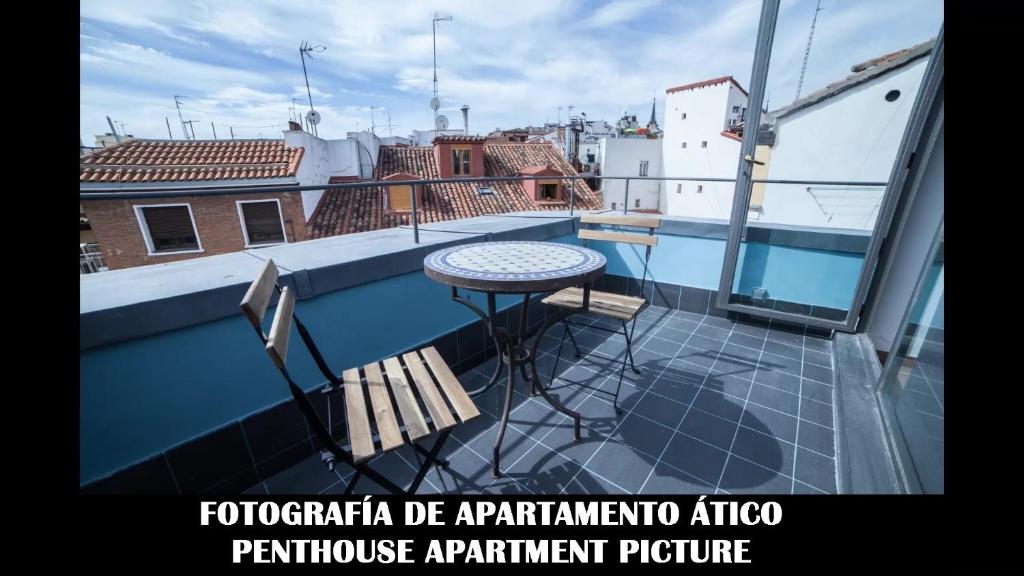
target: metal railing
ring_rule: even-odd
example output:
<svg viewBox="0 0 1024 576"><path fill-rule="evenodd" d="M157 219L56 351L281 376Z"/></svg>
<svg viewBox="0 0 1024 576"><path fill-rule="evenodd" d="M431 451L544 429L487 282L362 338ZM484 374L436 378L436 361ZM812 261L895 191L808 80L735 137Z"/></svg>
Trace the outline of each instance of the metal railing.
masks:
<svg viewBox="0 0 1024 576"><path fill-rule="evenodd" d="M103 261L102 253L97 244L88 243L84 243L80 245L80 274L87 274L99 272L108 270Z"/></svg>
<svg viewBox="0 0 1024 576"><path fill-rule="evenodd" d="M629 214L629 186L631 181L664 181L736 183L736 178L695 177L689 176L630 176L578 175L555 176L495 176L402 180L349 182L336 184L302 185L294 184L223 187L198 186L192 187L114 186L107 188L80 188L80 200L141 199L168 198L187 196L215 196L358 189L366 188L409 185L411 201L411 224L415 243L419 243L419 211L416 189L429 185L456 183L461 184L480 184L500 182L524 182L534 180L570 180L568 204L569 215L573 218L576 208L576 180L625 180L625 186L622 213ZM887 182L809 181L805 180L753 179L751 183L842 186L887 187Z"/></svg>

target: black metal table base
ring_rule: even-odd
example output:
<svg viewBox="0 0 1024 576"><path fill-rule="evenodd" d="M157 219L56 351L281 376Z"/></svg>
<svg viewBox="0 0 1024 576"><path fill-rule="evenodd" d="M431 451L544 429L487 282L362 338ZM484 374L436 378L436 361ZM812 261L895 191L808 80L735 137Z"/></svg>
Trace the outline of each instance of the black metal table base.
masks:
<svg viewBox="0 0 1024 576"><path fill-rule="evenodd" d="M493 375L487 384L469 393L472 397L484 393L496 384L500 378L503 367L508 366L507 385L501 420L492 455L492 476L500 479L500 451L509 419L517 373L530 385L530 396L540 394L554 409L572 418L574 422L574 437L577 442L581 439L581 426L580 415L564 406L541 385L536 365L537 347L543 336L550 327L561 322L574 314L586 311L589 305L590 283L584 285L583 307L563 310L547 320L541 329L534 335L526 335L528 312L531 299L529 293L523 295L518 329L514 334L506 328L495 325L495 293L487 292L488 310L486 314L468 299L460 296L456 288L452 286L452 299L470 308L484 321L500 356ZM530 337L534 338L532 346L528 347L524 343Z"/></svg>

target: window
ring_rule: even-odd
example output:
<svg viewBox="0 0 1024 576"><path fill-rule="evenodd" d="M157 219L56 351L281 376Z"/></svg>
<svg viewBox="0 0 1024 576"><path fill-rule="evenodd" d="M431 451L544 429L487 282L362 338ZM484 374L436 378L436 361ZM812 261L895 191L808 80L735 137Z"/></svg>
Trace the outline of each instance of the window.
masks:
<svg viewBox="0 0 1024 576"><path fill-rule="evenodd" d="M185 203L175 205L143 206L135 206L137 217L150 254L186 252L198 252L202 250L194 223L190 206Z"/></svg>
<svg viewBox="0 0 1024 576"><path fill-rule="evenodd" d="M698 193L702 193L703 189L703 187L702 185L698 185L697 187L697 191Z"/></svg>
<svg viewBox="0 0 1024 576"><path fill-rule="evenodd" d="M640 208L640 201L641 200L637 199L635 201L635 206L636 208Z"/></svg>
<svg viewBox="0 0 1024 576"><path fill-rule="evenodd" d="M735 113L739 113L740 109L740 107L738 106L733 106L732 108L732 112Z"/></svg>
<svg viewBox="0 0 1024 576"><path fill-rule="evenodd" d="M247 246L281 243L286 241L279 201L274 199L262 201L238 201L237 205L246 247Z"/></svg>
<svg viewBox="0 0 1024 576"><path fill-rule="evenodd" d="M685 149L687 147L687 143L685 142L686 141L682 142L681 148Z"/></svg>
<svg viewBox="0 0 1024 576"><path fill-rule="evenodd" d="M541 183L539 187L540 196L539 200L548 201L558 201L558 183Z"/></svg>
<svg viewBox="0 0 1024 576"><path fill-rule="evenodd" d="M701 147L703 148L707 148L707 141L702 141Z"/></svg>
<svg viewBox="0 0 1024 576"><path fill-rule="evenodd" d="M612 210L616 210L617 204L616 202L612 202L611 204L611 208Z"/></svg>
<svg viewBox="0 0 1024 576"><path fill-rule="evenodd" d="M639 172L639 176L644 177L648 176L648 168L649 162L645 160L640 162Z"/></svg>
<svg viewBox="0 0 1024 576"><path fill-rule="evenodd" d="M685 120L687 117L686 112L682 113L681 118L683 120Z"/></svg>
<svg viewBox="0 0 1024 576"><path fill-rule="evenodd" d="M453 174L469 176L471 173L471 150L467 148L461 149L452 148L453 168Z"/></svg>
<svg viewBox="0 0 1024 576"><path fill-rule="evenodd" d="M589 153L588 151L587 156L587 162L590 163L594 163L595 161L595 154L593 153Z"/></svg>
<svg viewBox="0 0 1024 576"><path fill-rule="evenodd" d="M681 193L682 189L682 185L680 182L678 185L677 183L677 188L676 193L679 194Z"/></svg>

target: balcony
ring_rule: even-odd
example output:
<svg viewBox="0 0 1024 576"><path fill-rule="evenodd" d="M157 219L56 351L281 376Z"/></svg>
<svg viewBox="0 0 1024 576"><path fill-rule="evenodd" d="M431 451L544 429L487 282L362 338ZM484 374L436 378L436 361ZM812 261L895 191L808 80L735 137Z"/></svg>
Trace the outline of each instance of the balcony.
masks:
<svg viewBox="0 0 1024 576"><path fill-rule="evenodd" d="M340 370L429 344L435 345L468 390L488 380L497 359L478 318L451 300L448 288L427 278L421 269L424 255L448 245L497 240L542 240L577 244L578 213L545 211L489 216L419 226L417 244L407 226L81 277L80 479L84 492L249 493L329 493L343 491L353 469L340 464L333 473L324 468L302 416L238 310L239 300L267 257L279 265L282 282L297 292L297 307L333 367ZM572 442L571 421L518 390L503 450L504 478L491 480L488 457L504 385L475 398L483 417L455 430L445 452L450 468L430 470L419 493L830 493L845 491L844 417L838 402L837 338L822 330L727 313L713 306L727 230L726 222L664 217L644 294L650 305L639 315L635 347L639 376L627 370L617 415L607 393L615 387L624 340L589 327L577 334L582 359L565 350L552 391L583 418L583 441ZM866 233L831 230L795 230L751 225L750 242L765 238L764 281L779 302L797 301L827 310L850 298L832 286L786 286L786 269L813 257L837 276L855 274L867 242ZM634 247L592 242L609 260L597 289L638 294L643 263L642 252ZM400 483L412 481L417 455L405 448L382 455L372 465ZM318 391L320 379L312 362L296 353L295 380L309 384L309 396L326 417L329 410ZM545 379L549 376L562 333L553 327L540 344L539 370ZM518 298L499 296L498 307L509 319L518 317ZM528 324L537 328L548 312L538 300L531 308ZM330 409L335 434L345 433L341 410L337 404ZM356 493L376 489L372 481L362 480ZM584 321L594 326L608 321L590 315Z"/></svg>

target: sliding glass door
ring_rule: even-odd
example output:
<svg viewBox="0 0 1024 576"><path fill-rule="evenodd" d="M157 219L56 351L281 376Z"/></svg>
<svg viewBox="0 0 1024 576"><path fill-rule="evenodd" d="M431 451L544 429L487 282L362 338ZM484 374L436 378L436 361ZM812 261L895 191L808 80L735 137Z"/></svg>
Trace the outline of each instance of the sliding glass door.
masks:
<svg viewBox="0 0 1024 576"><path fill-rule="evenodd" d="M915 296L903 322L901 330L887 359L880 388L880 398L886 426L905 491L917 493L944 493L944 232L940 224L927 264L921 274Z"/></svg>
<svg viewBox="0 0 1024 576"><path fill-rule="evenodd" d="M745 114L727 130L742 140L727 243L716 303L720 308L834 329L854 329L881 243L920 138L922 125L943 73L942 0L907 2L784 0L764 0Z"/></svg>

